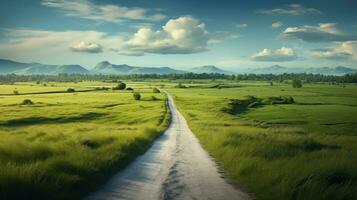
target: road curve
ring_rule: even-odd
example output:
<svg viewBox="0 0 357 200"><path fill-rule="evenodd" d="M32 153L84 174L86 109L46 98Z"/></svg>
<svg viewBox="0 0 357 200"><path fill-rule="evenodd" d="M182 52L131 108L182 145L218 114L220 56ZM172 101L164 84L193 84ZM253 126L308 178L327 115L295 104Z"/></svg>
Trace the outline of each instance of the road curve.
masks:
<svg viewBox="0 0 357 200"><path fill-rule="evenodd" d="M234 188L225 181L219 172L215 163L201 146L197 139L190 130L185 119L177 109L170 95L168 95L168 101L172 116L172 120L169 127L161 137L157 139L149 150L120 172L115 175L98 191L89 195L85 200L115 200L119 199L134 200L157 200L161 199L166 200L182 199L186 200L237 200L250 199L248 195Z"/></svg>

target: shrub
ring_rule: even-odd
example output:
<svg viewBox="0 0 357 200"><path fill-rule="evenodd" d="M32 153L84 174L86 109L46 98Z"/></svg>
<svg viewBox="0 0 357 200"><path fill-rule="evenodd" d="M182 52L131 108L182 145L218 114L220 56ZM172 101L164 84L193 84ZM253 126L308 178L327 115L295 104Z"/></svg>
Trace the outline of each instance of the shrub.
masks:
<svg viewBox="0 0 357 200"><path fill-rule="evenodd" d="M157 88L153 88L153 93L160 93L160 90Z"/></svg>
<svg viewBox="0 0 357 200"><path fill-rule="evenodd" d="M135 100L140 100L141 98L141 97L140 93L136 92L132 94L134 95L133 96Z"/></svg>
<svg viewBox="0 0 357 200"><path fill-rule="evenodd" d="M263 100L263 103L266 104L291 104L295 103L294 98L290 96L291 97L285 97L282 96L278 97L270 97L266 99Z"/></svg>
<svg viewBox="0 0 357 200"><path fill-rule="evenodd" d="M71 88L68 88L67 91L68 92L73 93L71 92L75 92L75 89Z"/></svg>
<svg viewBox="0 0 357 200"><path fill-rule="evenodd" d="M14 95L18 95L20 93L16 90L14 90L13 93Z"/></svg>
<svg viewBox="0 0 357 200"><path fill-rule="evenodd" d="M295 88L301 88L302 86L302 81L299 79L294 79L292 82L292 87Z"/></svg>
<svg viewBox="0 0 357 200"><path fill-rule="evenodd" d="M29 99L24 99L21 104L22 105L30 105L35 104Z"/></svg>
<svg viewBox="0 0 357 200"><path fill-rule="evenodd" d="M247 96L246 98L242 100L236 99L231 99L227 107L222 108L221 111L226 112L230 114L240 114L244 112L249 108L256 107L261 104L261 99L259 99L253 96Z"/></svg>
<svg viewBox="0 0 357 200"><path fill-rule="evenodd" d="M113 89L120 90L124 90L126 88L126 84L122 82L121 82Z"/></svg>
<svg viewBox="0 0 357 200"><path fill-rule="evenodd" d="M126 90L128 90L133 91L134 89L130 87L126 88Z"/></svg>

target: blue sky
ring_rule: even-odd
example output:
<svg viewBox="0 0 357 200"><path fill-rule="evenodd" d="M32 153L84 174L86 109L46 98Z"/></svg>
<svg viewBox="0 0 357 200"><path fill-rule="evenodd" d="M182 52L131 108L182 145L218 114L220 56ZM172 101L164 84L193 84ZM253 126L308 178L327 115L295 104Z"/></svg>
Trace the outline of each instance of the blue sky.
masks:
<svg viewBox="0 0 357 200"><path fill-rule="evenodd" d="M101 61L107 60L113 63L141 66L170 66L180 69L203 65L214 65L235 71L244 68L264 67L276 64L291 67L330 67L339 65L355 67L357 58L357 0L324 0L304 1L254 0L250 1L230 0L213 1L187 0L174 1L160 0L71 0L1 0L0 5L0 58L10 59L25 62L37 62L49 64L80 64L89 69Z"/></svg>

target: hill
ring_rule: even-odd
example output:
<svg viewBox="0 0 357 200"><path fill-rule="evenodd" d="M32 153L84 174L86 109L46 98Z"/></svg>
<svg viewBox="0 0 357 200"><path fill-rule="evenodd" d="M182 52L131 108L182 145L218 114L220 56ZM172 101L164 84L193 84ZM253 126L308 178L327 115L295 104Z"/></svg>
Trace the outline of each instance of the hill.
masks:
<svg viewBox="0 0 357 200"><path fill-rule="evenodd" d="M63 73L72 74L85 74L89 73L89 71L81 66L79 65L48 65L37 63L22 63L9 60L0 59L0 74L10 74L10 73L26 75L31 75L35 74L42 75L54 75Z"/></svg>

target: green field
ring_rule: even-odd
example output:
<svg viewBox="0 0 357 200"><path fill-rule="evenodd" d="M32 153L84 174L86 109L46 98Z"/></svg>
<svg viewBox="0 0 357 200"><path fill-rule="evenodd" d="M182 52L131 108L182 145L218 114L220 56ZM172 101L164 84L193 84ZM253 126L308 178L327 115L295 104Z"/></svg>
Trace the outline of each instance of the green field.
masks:
<svg viewBox="0 0 357 200"><path fill-rule="evenodd" d="M259 199L357 199L357 85L304 84L304 88L292 88L290 84L276 83L271 86L269 82L259 81L182 80L181 89L177 80L151 80L144 82L127 81L127 85L143 96L140 101L134 100L132 91L122 90L105 90L97 88L111 88L118 83L90 82L47 82L43 83L21 82L10 85L0 85L0 195L0 199L77 199L88 191L92 191L105 181L109 176L126 165L137 156L143 153L168 125L169 115L166 105L166 96L162 93L154 93L152 88L159 87L169 92L203 146L216 160L230 182ZM34 104L23 104L24 99L30 99ZM77 92L67 92L67 88L73 88ZM14 95L14 90L18 91L18 95Z"/></svg>
<svg viewBox="0 0 357 200"><path fill-rule="evenodd" d="M268 82L253 82L227 83L218 87L214 83L198 84L191 84L187 82L183 84L186 88L171 88L167 90L174 96L175 102L188 121L189 125L204 147L217 161L230 180L238 186L250 193L258 199L357 199L357 86L352 84L345 87L326 84L305 84L303 88L292 88L290 84L275 83L272 87ZM256 106L237 107L236 112L227 112L227 108L234 99L242 105L247 96L253 96L262 102ZM279 96L286 97L293 97L296 103L288 104L272 103L268 100Z"/></svg>
<svg viewBox="0 0 357 200"><path fill-rule="evenodd" d="M132 91L104 90L68 93L66 88L73 88L77 91L90 90L96 87L111 87L116 83L86 82L79 83L16 83L12 85L0 85L0 195L0 199L77 199L85 192L98 186L111 174L124 166L147 149L156 137L160 135L167 126L169 121L169 116L166 105L166 98L164 94L152 93L152 88L141 84L127 84L141 93L142 97L141 101L134 101ZM30 99L34 104L22 105L25 99ZM45 94L52 91L58 91L62 93ZM20 95L13 95L14 90L18 91ZM43 94L30 94L32 93L45 93Z"/></svg>

